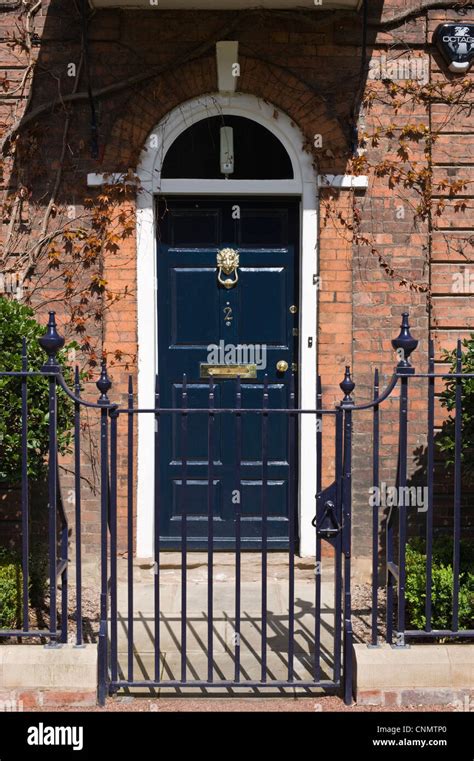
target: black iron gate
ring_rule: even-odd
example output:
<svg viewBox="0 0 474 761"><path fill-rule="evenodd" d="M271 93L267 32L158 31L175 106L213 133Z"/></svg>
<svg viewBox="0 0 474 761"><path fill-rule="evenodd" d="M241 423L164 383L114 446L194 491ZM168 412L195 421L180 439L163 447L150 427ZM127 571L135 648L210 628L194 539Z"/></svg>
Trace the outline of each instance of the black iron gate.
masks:
<svg viewBox="0 0 474 761"><path fill-rule="evenodd" d="M268 409L268 380L264 384L261 408L243 408L241 379L235 381L235 406L215 408L214 383L210 378L208 409L188 406L186 376L182 382L181 407L161 408L158 381L153 409L135 408L131 381L128 407L109 407L105 369L98 385L102 392L102 460L104 481L102 511L103 549L103 626L100 642L100 696L129 687L154 688L251 689L320 688L336 692L341 688L341 644L344 664L344 686L346 701L351 699L350 551L351 407L350 391L353 387L348 368L342 385L346 398L337 409L296 409L293 377L286 409ZM290 458L297 455L296 435L298 416L313 415L318 445L318 492L314 547L316 561L309 580L299 587L295 564L298 548L296 500L289 499L288 551L279 551L279 593L286 597L280 610L272 610L277 603L270 595L272 561L276 554L269 552L267 534L271 482L268 476L270 415L284 415L287 421ZM213 545L213 490L217 487L213 473L215 425L218 415L226 416L226 425L231 426L235 436L234 493L238 494L241 487L243 417L249 415L261 417L260 550L252 552L252 566L259 566L247 588L247 598L260 597L256 611L253 599L244 600L243 560L247 557L241 541L243 514L240 498L235 501L235 544L230 550L232 571L224 586L214 576L221 563ZM151 662L143 666L143 656L137 659L137 628L143 625L135 604L136 588L133 565L134 521L134 419L141 415L151 415L155 422L154 454L155 466L154 515L154 576L145 617L150 624ZM163 568L170 557L160 546L162 498L159 479L161 424L165 416L173 416L180 431L181 498L179 568L179 605L168 614L164 600ZM198 415L207 417L207 544L204 582L205 592L200 619L193 608L193 586L190 571L193 565L192 516L187 510L186 488L189 481L187 447L191 419ZM128 564L126 576L127 602L122 612L118 603L120 582L117 566L117 494L118 430L121 418L127 431L127 528ZM333 485L321 491L322 421L327 416L335 420L335 469ZM331 544L333 557L322 562L322 542ZM199 648L188 642L201 623ZM228 630L224 638L218 624L225 620ZM323 571L329 564L333 568L326 582ZM120 647L121 628L126 640L126 648ZM162 644L171 632L172 647Z"/></svg>
<svg viewBox="0 0 474 761"><path fill-rule="evenodd" d="M104 363L97 385L101 397L94 403L81 398L78 372L73 392L66 384L55 355L65 342L57 333L54 313L50 313L48 329L41 343L49 358L40 370L28 369L25 346L21 371L0 371L0 379L18 382L22 401L21 445L22 597L22 627L0 630L0 637L41 637L53 647L67 641L69 545L67 520L58 489L57 429L57 393L60 388L74 403L74 547L76 644L82 645L81 414L84 407L98 411L100 419L101 570L98 697L102 704L107 695L126 688L169 689L284 690L321 688L328 692L341 692L347 704L352 700L352 644L351 567L353 483L353 414L368 410L372 417L372 440L365 446L368 457L371 451L372 473L365 486L378 489L379 497L372 504L372 646L378 643L378 575L382 566L387 578L386 641L402 647L409 637L474 637L474 628L459 624L461 567L463 394L474 373L463 373L461 347L458 343L456 373L435 373L432 345L427 373L416 373L409 359L418 342L409 334L408 315L404 313L400 335L391 342L400 359L393 375L382 394L375 371L373 401L356 406L351 396L355 386L348 366L340 386L345 397L334 409L325 408L318 378L314 409L296 409L293 378L286 409L268 409L268 380L264 385L261 407L243 409L241 380L235 380L235 406L216 409L212 376L209 382L209 407L195 409L188 405L186 377L182 383L181 407L162 408L157 380L154 408L136 408L130 379L127 407L109 401L110 382ZM134 577L136 418L151 415L155 423L154 460L159 463L162 419L171 415L180 431L181 446L179 487L186 493L190 421L198 414L207 419L208 471L205 481L208 509L206 554L197 576L186 498L180 517L181 541L170 584L170 556L160 545L161 492L158 466L154 472L154 557L148 582L141 588ZM406 592L407 504L402 500L387 516L382 532L386 540L385 558L380 559L380 409L399 387L398 456L395 489L406 492L407 484L409 386L416 378L428 381L426 474L428 497L425 511L426 625L420 630L406 629ZM266 538L271 483L268 473L270 416L283 415L288 427L289 457L296 457L298 419L307 414L315 421L317 489L314 520L314 561L307 563L305 577L298 556L297 505L290 499L287 551L278 553L278 568ZM240 500L235 502L235 542L227 556L226 573L213 545L212 494L216 487L212 456L218 415L232 421L235 442L234 477L237 493L242 481L242 429L245 414L260 417L261 478L259 492L261 544L258 552L244 553L240 531L246 516ZM49 627L39 631L31 628L28 609L29 570L28 433L28 378L41 375L49 381L49 524L48 545L50 606ZM433 583L435 382L439 378L455 387L452 624L441 629L433 625ZM124 565L118 551L124 535L128 554ZM330 429L333 440L330 451L322 434ZM331 459L335 465L331 477L322 466ZM142 653L144 631L148 640L146 664ZM126 440L126 457L121 456L120 437ZM144 616L142 589L148 594Z"/></svg>

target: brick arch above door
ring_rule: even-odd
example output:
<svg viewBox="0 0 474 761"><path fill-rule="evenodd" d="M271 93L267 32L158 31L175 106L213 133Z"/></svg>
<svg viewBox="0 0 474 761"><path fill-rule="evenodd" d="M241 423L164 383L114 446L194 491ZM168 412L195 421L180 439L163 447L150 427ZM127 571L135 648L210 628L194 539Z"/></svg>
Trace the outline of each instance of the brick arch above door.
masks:
<svg viewBox="0 0 474 761"><path fill-rule="evenodd" d="M308 151L312 150L316 134L321 136L321 150L315 150L315 156L319 171L335 174L344 173L349 142L343 123L325 98L315 91L315 87L304 81L282 66L245 56L239 56L241 72L238 82L236 98L241 94L249 94L275 105L275 120L280 108L298 127L306 138ZM215 57L207 56L181 66L175 71L168 71L158 76L121 103L121 115L114 123L107 143L101 168L106 172L115 172L136 167L146 139L156 125L168 114L181 104L200 96L214 93L217 89L217 75Z"/></svg>

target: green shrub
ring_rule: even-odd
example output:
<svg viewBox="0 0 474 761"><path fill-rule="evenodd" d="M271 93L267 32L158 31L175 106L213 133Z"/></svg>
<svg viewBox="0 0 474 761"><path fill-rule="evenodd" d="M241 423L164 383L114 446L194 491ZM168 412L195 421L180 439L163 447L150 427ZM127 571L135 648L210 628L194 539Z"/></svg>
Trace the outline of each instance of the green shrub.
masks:
<svg viewBox="0 0 474 761"><path fill-rule="evenodd" d="M30 370L38 370L46 362L46 357L37 340L45 333L45 328L35 320L33 310L15 301L1 297L0 302L0 371L21 371L22 338L26 338L27 344L28 366ZM0 396L2 400L0 412L0 482L14 484L21 480L21 382L19 378L3 377L0 381ZM28 476L39 481L44 475L46 456L48 451L49 437L48 379L40 376L28 379ZM73 404L59 388L57 414L58 448L61 455L69 451L73 421ZM77 348L76 343L71 343L58 354L58 361L64 367L68 349ZM72 381L72 371L67 367L64 371L64 377L70 386Z"/></svg>
<svg viewBox="0 0 474 761"><path fill-rule="evenodd" d="M462 379L462 440L461 449L462 471L465 482L469 484L474 483L474 378ZM455 439L455 418L449 415L442 428L438 441L439 448L445 454L446 462L450 465L454 465ZM462 373L474 373L474 333L462 341ZM446 385L446 389L440 396L441 404L450 412L455 411L456 380L449 380ZM449 372L456 372L456 350L449 352L444 349L443 358L449 361Z"/></svg>
<svg viewBox="0 0 474 761"><path fill-rule="evenodd" d="M432 581L432 629L452 629L453 582L452 550L453 544L451 537L441 537L433 542ZM426 595L426 557L423 540L416 539L410 541L406 549L406 595L408 626L415 629L424 629L426 625L425 607ZM474 543L463 541L461 547L459 606L459 629L472 629L474 625L474 563Z"/></svg>
<svg viewBox="0 0 474 761"><path fill-rule="evenodd" d="M22 591L22 578L21 567L18 558L14 555L5 550L0 549L0 628L5 629L16 628L20 626Z"/></svg>
<svg viewBox="0 0 474 761"><path fill-rule="evenodd" d="M23 583L20 553L0 548L0 629L6 629L21 627ZM48 549L47 542L43 540L32 548L29 560L29 603L32 608L43 606L45 594L49 582L48 569Z"/></svg>

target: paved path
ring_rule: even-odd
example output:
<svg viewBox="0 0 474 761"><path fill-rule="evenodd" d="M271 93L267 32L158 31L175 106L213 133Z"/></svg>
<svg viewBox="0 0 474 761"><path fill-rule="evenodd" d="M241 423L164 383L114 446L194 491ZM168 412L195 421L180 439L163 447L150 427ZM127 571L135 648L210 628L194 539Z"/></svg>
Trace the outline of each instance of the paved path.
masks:
<svg viewBox="0 0 474 761"><path fill-rule="evenodd" d="M214 612L213 616L214 680L234 680L235 654L235 559L231 553L220 553L215 555L213 596ZM267 613L267 680L288 680L288 597L289 593L287 556L281 552L269 555ZM179 555L174 553L163 554L160 570L161 615L160 620L160 679L165 680L181 680L181 572ZM208 668L208 612L207 556L202 553L193 553L189 558L187 578L187 680L206 680ZM242 555L241 612L241 679L260 681L262 657L261 571L259 554ZM136 561L134 573L133 625L133 677L135 681L153 680L155 663L154 569L151 563ZM312 681L315 628L315 586L314 561L297 559L295 578L295 678L304 681ZM334 588L332 578L332 560L323 572L321 586L322 607L321 624L321 675L323 679L332 678L334 643ZM128 671L127 651L130 632L128 613L128 593L126 579L126 561L120 561L118 597L119 624L118 629L119 671L125 675ZM261 694L256 688L233 688L231 694ZM295 694L295 688L271 688L271 694ZM209 689L191 688L184 693L194 695L209 694ZM156 694L175 694L175 690L161 688ZM230 694L228 689L213 689L212 694Z"/></svg>

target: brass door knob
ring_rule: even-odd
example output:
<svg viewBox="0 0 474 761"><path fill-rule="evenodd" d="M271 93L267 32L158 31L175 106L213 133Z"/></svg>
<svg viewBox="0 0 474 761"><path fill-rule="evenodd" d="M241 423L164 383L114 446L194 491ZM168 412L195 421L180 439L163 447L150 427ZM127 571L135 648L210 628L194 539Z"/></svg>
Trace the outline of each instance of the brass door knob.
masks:
<svg viewBox="0 0 474 761"><path fill-rule="evenodd" d="M283 373L287 371L288 369L288 364L285 360L281 360L277 362L276 367L277 371Z"/></svg>

